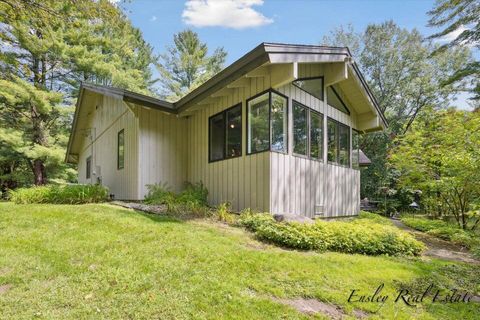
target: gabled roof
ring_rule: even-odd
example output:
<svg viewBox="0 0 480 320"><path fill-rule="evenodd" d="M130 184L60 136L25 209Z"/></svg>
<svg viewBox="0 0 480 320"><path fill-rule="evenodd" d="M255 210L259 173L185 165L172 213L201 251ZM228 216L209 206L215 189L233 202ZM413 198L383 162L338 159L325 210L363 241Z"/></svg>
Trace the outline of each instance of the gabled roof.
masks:
<svg viewBox="0 0 480 320"><path fill-rule="evenodd" d="M124 101L133 103L170 113L177 114L184 112L199 102L207 98L219 90L250 72L266 64L277 64L297 62L302 63L324 63L347 62L350 69L349 73L353 74L360 85L364 95L375 110L382 122L384 127L388 126L387 121L358 67L354 61L348 48L340 47L270 43L262 43L249 52L179 100L173 103L123 89L86 83L81 84L76 110L67 150L67 160L70 153L71 147L76 129L76 120L82 97L85 91L89 91L120 98Z"/></svg>

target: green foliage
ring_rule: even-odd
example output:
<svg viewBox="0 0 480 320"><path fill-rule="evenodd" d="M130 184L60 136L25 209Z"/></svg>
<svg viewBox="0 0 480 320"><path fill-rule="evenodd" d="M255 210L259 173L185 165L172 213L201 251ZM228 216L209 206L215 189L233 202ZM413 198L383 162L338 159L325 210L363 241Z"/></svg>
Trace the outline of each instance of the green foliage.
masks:
<svg viewBox="0 0 480 320"><path fill-rule="evenodd" d="M215 214L216 217L219 221L231 224L235 222L235 218L231 212L230 214L230 204L228 203L221 203L217 208Z"/></svg>
<svg viewBox="0 0 480 320"><path fill-rule="evenodd" d="M405 216L401 218L401 219L404 224L412 228L429 234L438 238L452 242L468 248L474 248L480 245L480 238L473 233L461 229L451 224L444 221L438 220L431 220L423 218Z"/></svg>
<svg viewBox="0 0 480 320"><path fill-rule="evenodd" d="M358 214L358 219L365 219L375 223L382 224L392 225L393 223L387 218L378 214L364 211L360 211L359 216Z"/></svg>
<svg viewBox="0 0 480 320"><path fill-rule="evenodd" d="M163 86L163 95L170 101L176 101L206 81L222 69L227 55L223 48L217 48L210 57L208 54L208 48L206 43L202 43L197 33L190 30L184 30L174 35L174 45L169 47L166 54L161 55L161 61L157 65L161 78L160 80Z"/></svg>
<svg viewBox="0 0 480 320"><path fill-rule="evenodd" d="M347 253L357 253L371 255L419 255L424 248L423 244L417 241L409 234L389 225L376 223L375 220L382 220L364 213L362 218L350 222L340 221L317 221L313 224L287 223L277 223L269 213L253 213L247 212L242 214L239 220L240 225L255 233L258 238L285 247L302 250L335 251Z"/></svg>
<svg viewBox="0 0 480 320"><path fill-rule="evenodd" d="M74 182L76 178L74 167L63 162L74 108L72 103L78 92L80 81L116 86L149 94L152 83L150 67L155 59L151 48L143 39L139 30L133 27L127 17L118 6L106 0L65 1L43 0L0 0L0 37L2 44L0 52L0 185L3 190L30 184L40 185L57 180Z"/></svg>
<svg viewBox="0 0 480 320"><path fill-rule="evenodd" d="M451 41L444 44L437 49L437 53L456 46L473 46L480 49L480 5L477 0L438 0L432 10L427 13L430 15L429 26L437 28L444 28L428 38L433 39L442 38L458 31L458 35ZM470 81L472 85L470 89L475 94L474 99L480 99L480 61L475 61L469 63L458 71L444 82L447 85L452 83L466 80Z"/></svg>
<svg viewBox="0 0 480 320"><path fill-rule="evenodd" d="M170 190L167 184L159 184L147 185L148 192L144 199L145 203L155 205L166 205L169 212L178 215L192 215L200 217L207 217L211 215L211 211L208 207L208 191L201 181L193 184L186 181L185 187L181 192L177 194Z"/></svg>
<svg viewBox="0 0 480 320"><path fill-rule="evenodd" d="M39 186L28 188L20 188L9 192L10 200L17 204L47 203L50 204L76 204L95 203L107 201L108 197L108 189L100 185L50 185L46 186Z"/></svg>

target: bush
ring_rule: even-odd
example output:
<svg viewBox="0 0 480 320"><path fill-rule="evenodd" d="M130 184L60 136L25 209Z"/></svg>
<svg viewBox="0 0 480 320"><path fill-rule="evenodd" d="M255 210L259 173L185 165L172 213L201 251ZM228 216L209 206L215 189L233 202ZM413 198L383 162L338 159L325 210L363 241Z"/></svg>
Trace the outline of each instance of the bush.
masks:
<svg viewBox="0 0 480 320"><path fill-rule="evenodd" d="M380 214L363 211L360 211L359 216L358 214L358 219L366 219L376 223L392 225L392 223L389 219L385 217L380 215Z"/></svg>
<svg viewBox="0 0 480 320"><path fill-rule="evenodd" d="M166 205L168 212L178 215L192 215L205 217L211 215L211 211L207 204L208 191L201 182L193 184L187 182L183 191L178 194L173 193L166 184L159 184L147 185L148 191L147 195L145 197L144 202L148 204L159 205Z"/></svg>
<svg viewBox="0 0 480 320"><path fill-rule="evenodd" d="M401 219L404 224L414 229L424 232L428 234L444 240L452 242L467 248L471 248L475 246L480 245L480 240L472 232L468 232L464 230L459 228L455 225L451 224L441 220L431 220L423 218L417 218L406 216Z"/></svg>
<svg viewBox="0 0 480 320"><path fill-rule="evenodd" d="M325 250L349 253L357 253L371 255L385 254L390 255L419 255L425 246L416 240L409 234L392 226L376 223L366 219L357 219L351 222L341 221L317 221L313 224L287 223L277 223L270 214L260 214L245 212L240 216L239 223L254 233L261 240L267 241L281 246L295 249L324 251Z"/></svg>
<svg viewBox="0 0 480 320"><path fill-rule="evenodd" d="M10 192L10 200L17 204L45 203L54 204L76 204L95 203L107 201L108 197L108 189L102 186L88 184L90 185L54 185L25 188L20 188Z"/></svg>

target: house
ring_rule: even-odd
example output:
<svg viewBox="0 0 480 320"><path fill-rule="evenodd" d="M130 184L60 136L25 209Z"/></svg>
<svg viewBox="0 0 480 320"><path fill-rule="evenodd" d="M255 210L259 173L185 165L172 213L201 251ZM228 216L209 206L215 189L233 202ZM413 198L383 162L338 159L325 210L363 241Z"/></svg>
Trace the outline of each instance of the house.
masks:
<svg viewBox="0 0 480 320"><path fill-rule="evenodd" d="M178 191L186 181L195 182L202 181L209 191L209 201L213 204L229 201L234 211L249 208L276 213L292 213L312 217L354 215L358 213L360 205L360 182L358 138L360 134L384 129L387 125L385 118L347 48L321 46L262 43L205 83L175 103L170 103L126 90L83 83L80 90L65 161L78 164L79 183L103 183L117 199L140 200L147 194L149 184L163 183Z"/></svg>

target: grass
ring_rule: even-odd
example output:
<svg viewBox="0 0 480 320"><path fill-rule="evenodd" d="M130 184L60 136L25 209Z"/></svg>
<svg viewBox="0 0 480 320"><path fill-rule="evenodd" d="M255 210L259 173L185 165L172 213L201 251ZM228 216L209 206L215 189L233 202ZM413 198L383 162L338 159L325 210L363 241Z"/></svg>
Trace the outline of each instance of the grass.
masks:
<svg viewBox="0 0 480 320"><path fill-rule="evenodd" d="M424 303L414 308L392 301L397 288L404 285L422 288L424 280L443 286L453 286L471 291L480 291L480 271L478 267L433 260L426 261L416 258L408 258L290 251L259 243L248 233L240 229L201 220L193 221L182 221L166 217L151 216L106 204L84 205L15 205L11 203L0 203L0 285L10 284L12 289L0 293L0 318L5 319L192 319L305 319L310 317L271 300L273 296L281 298L309 297L340 305L350 316L354 308L372 312L372 319L454 319L479 319L478 304L472 303L436 304ZM370 295L381 282L385 284L385 293L392 296L384 305L373 303L347 303L351 288Z"/></svg>

